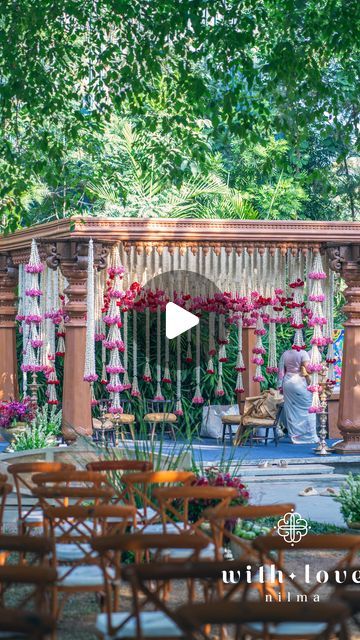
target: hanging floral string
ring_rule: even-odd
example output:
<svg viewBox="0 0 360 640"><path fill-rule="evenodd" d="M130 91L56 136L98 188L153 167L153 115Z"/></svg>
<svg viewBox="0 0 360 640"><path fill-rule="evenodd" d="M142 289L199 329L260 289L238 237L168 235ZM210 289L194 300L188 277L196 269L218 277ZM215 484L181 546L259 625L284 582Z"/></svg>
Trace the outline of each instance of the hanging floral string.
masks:
<svg viewBox="0 0 360 640"><path fill-rule="evenodd" d="M267 373L273 374L278 372L277 360L276 347L276 312L271 307L270 311L269 322L269 342L268 363L266 369Z"/></svg>
<svg viewBox="0 0 360 640"><path fill-rule="evenodd" d="M20 324L19 330L22 336L22 351L23 357L25 356L28 339L29 329L29 325L25 323L25 318L27 314L28 299L25 295L25 268L23 264L19 265L18 297L19 301L18 312L16 319ZM24 398L27 394L27 372L22 369L22 389Z"/></svg>
<svg viewBox="0 0 360 640"><path fill-rule="evenodd" d="M218 335L219 351L218 358L220 362L224 363L228 361L226 350L226 345L228 344L228 340L226 335L225 326L225 315L221 314L219 317L219 337Z"/></svg>
<svg viewBox="0 0 360 640"><path fill-rule="evenodd" d="M181 335L177 336L176 349L177 358L176 375L176 404L175 413L178 417L183 415L182 399L182 389L181 385L182 381L181 358Z"/></svg>
<svg viewBox="0 0 360 640"><path fill-rule="evenodd" d="M207 374L215 374L215 369L214 365L213 358L216 354L215 337L215 316L214 312L210 311L208 317L208 351Z"/></svg>
<svg viewBox="0 0 360 640"><path fill-rule="evenodd" d="M41 263L36 242L33 238L32 243L29 261L25 268L25 296L27 300L25 307L24 322L28 327L26 334L26 341L21 368L23 372L29 372L36 373L44 370L44 366L40 362L40 352L43 342L40 336L40 329L43 318L40 312L39 301L44 292L40 289L39 278L45 266Z"/></svg>
<svg viewBox="0 0 360 640"><path fill-rule="evenodd" d="M169 340L165 335L165 355L164 362L165 360L164 372L163 376L162 381L165 384L171 384L171 380L169 362L170 359L169 354Z"/></svg>
<svg viewBox="0 0 360 640"><path fill-rule="evenodd" d="M221 397L225 395L225 393L223 387L223 364L220 360L218 366L218 378L216 387L215 392L215 396L217 397Z"/></svg>
<svg viewBox="0 0 360 640"><path fill-rule="evenodd" d="M243 393L244 391L243 377L242 374L246 369L243 358L243 322L242 317L240 314L237 319L237 358L235 367L235 371L237 371L237 376L235 388L235 392L239 393Z"/></svg>
<svg viewBox="0 0 360 640"><path fill-rule="evenodd" d="M263 382L265 379L262 373L261 367L264 363L263 357L262 357L265 352L262 342L262 336L266 334L266 330L264 324L261 314L259 314L257 318L255 331L254 332L257 337L255 346L252 351L253 353L252 361L256 366L256 370L253 379L256 382Z"/></svg>
<svg viewBox="0 0 360 640"><path fill-rule="evenodd" d="M304 296L304 287L305 283L300 273L300 261L297 257L296 263L293 266L292 274L293 278L289 283L289 287L292 292L292 300L287 306L292 310L290 323L294 331L294 335L292 349L299 351L305 348L305 345L303 337L303 331L304 325L303 318Z"/></svg>
<svg viewBox="0 0 360 640"><path fill-rule="evenodd" d="M130 390L132 386L130 382L128 371L128 318L129 310L123 313L123 331L124 353L124 365L123 388L125 390Z"/></svg>
<svg viewBox="0 0 360 640"><path fill-rule="evenodd" d="M328 342L328 346L326 356L326 362L328 366L327 383L333 387L336 383L335 367L336 359L334 349L333 337L334 327L334 280L335 276L333 271L329 270L328 287L328 294L326 299L328 304L327 322L329 323L326 326L327 330L326 337Z"/></svg>
<svg viewBox="0 0 360 640"><path fill-rule="evenodd" d="M44 315L45 319L44 336L44 352L45 364L47 365L46 372L46 376L48 388L46 393L49 405L58 405L58 401L56 392L56 388L59 384L57 377L55 365L56 349L55 343L56 341L56 323L61 322L62 316L58 307L59 298L58 287L58 271L47 269L45 307L45 311Z"/></svg>
<svg viewBox="0 0 360 640"><path fill-rule="evenodd" d="M144 382L151 382L152 378L150 366L150 311L149 307L146 307L145 312L145 364L143 378Z"/></svg>
<svg viewBox="0 0 360 640"><path fill-rule="evenodd" d="M196 383L195 392L191 402L194 404L203 404L204 398L202 397L200 385L201 381L200 356L200 322L196 326L196 356L195 379Z"/></svg>
<svg viewBox="0 0 360 640"><path fill-rule="evenodd" d="M133 313L133 354L132 352L133 360L133 374L131 390L131 397L140 397L140 392L138 384L138 380L137 357L137 312L134 308Z"/></svg>
<svg viewBox="0 0 360 640"><path fill-rule="evenodd" d="M161 307L158 303L156 314L156 318L157 330L156 335L157 345L156 343L157 350L156 373L156 390L154 400L159 401L163 401L164 399L161 388Z"/></svg>
<svg viewBox="0 0 360 640"><path fill-rule="evenodd" d="M185 361L188 365L189 364L193 362L192 352L191 341L191 330L188 330L187 333L187 348Z"/></svg>
<svg viewBox="0 0 360 640"><path fill-rule="evenodd" d="M324 346L326 340L322 334L322 328L326 323L326 319L323 314L323 302L325 298L322 286L322 281L326 279L326 275L323 269L320 253L316 253L314 259L312 269L309 273L308 276L312 284L309 299L311 303L311 315L308 322L309 326L313 327L313 336L311 340L312 347L310 354L310 362L307 368L312 375L311 383L308 388L312 393L312 404L308 411L311 413L318 413L322 411L319 393L320 389L319 382L319 374L323 369L321 352L318 348Z"/></svg>
<svg viewBox="0 0 360 640"><path fill-rule="evenodd" d="M108 293L110 302L107 312L103 319L108 328L107 338L103 343L110 352L109 362L106 366L106 372L109 376L109 382L106 387L107 391L109 392L111 404L109 410L112 413L123 413L120 398L120 394L123 390L123 385L120 379L120 375L124 373L124 368L121 361L120 354L125 348L121 335L120 329L122 326L120 304L125 295L122 288L122 280L124 269L120 262L119 248L117 246L113 254L113 259L112 264L108 269L108 273L109 277L112 282L112 287Z"/></svg>
<svg viewBox="0 0 360 640"><path fill-rule="evenodd" d="M86 332L86 346L85 357L84 380L88 382L95 382L98 378L96 373L95 356L95 299L94 276L94 257L93 242L91 238L89 241L88 254L87 283L87 309Z"/></svg>

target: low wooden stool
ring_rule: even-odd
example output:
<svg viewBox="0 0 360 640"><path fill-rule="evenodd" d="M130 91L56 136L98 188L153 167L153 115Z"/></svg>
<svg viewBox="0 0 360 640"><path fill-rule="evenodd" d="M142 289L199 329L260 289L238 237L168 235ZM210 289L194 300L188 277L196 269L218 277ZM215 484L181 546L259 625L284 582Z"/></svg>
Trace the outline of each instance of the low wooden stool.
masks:
<svg viewBox="0 0 360 640"><path fill-rule="evenodd" d="M226 430L228 427L228 433L230 441L230 445L234 444L233 443L233 439L232 426L237 425L235 426L239 426L241 423L241 416L239 415L223 415L221 419L223 427L222 432L222 443L224 443L226 434Z"/></svg>

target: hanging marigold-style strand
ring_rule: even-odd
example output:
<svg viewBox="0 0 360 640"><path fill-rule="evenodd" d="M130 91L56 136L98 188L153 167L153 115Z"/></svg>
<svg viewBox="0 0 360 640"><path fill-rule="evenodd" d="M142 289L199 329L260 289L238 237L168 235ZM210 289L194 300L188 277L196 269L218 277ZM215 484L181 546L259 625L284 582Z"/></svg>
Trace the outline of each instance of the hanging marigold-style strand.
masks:
<svg viewBox="0 0 360 640"><path fill-rule="evenodd" d="M195 392L191 402L194 404L203 404L204 400L202 396L200 385L201 381L200 356L200 322L196 326L196 356L195 379L196 383Z"/></svg>
<svg viewBox="0 0 360 640"><path fill-rule="evenodd" d="M132 354L133 358L133 374L131 390L131 397L140 397L140 392L138 382L137 356L137 312L134 308L133 313L133 350Z"/></svg>
<svg viewBox="0 0 360 640"><path fill-rule="evenodd" d="M325 298L322 286L322 281L326 279L326 275L323 269L320 253L316 253L314 257L312 269L309 273L308 276L312 284L309 296L309 300L311 304L311 316L307 325L313 327L313 336L311 340L312 347L310 354L310 362L307 368L312 375L311 384L307 387L312 393L312 403L309 409L309 413L320 413L322 410L320 399L319 373L323 371L322 357L319 347L323 347L326 341L322 334L322 328L326 323L326 319L323 314L323 302Z"/></svg>
<svg viewBox="0 0 360 640"><path fill-rule="evenodd" d="M176 404L175 413L178 417L183 415L182 399L182 380L181 357L181 336L179 335L176 340L177 340L176 345L176 357L177 361L176 372Z"/></svg>

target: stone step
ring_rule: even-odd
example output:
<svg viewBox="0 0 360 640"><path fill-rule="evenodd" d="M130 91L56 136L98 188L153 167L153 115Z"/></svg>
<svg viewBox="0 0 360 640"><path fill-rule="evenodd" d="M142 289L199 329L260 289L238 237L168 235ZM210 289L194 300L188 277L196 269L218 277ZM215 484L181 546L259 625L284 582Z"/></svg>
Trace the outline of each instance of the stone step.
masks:
<svg viewBox="0 0 360 640"><path fill-rule="evenodd" d="M239 466L239 474L243 477L257 477L261 478L280 475L283 479L284 476L308 476L312 475L316 476L325 475L331 475L334 471L335 467L328 465L317 464L297 465L289 465L286 467L281 467L270 463L267 467L249 466Z"/></svg>
<svg viewBox="0 0 360 640"><path fill-rule="evenodd" d="M347 476L343 474L323 474L315 475L313 474L309 475L305 474L299 475L286 475L286 483L295 483L299 485L299 490L308 486L315 486L313 487L324 486L339 487L346 480ZM284 484L284 477L280 475L262 476L242 476L247 485L250 484L280 484L280 483Z"/></svg>

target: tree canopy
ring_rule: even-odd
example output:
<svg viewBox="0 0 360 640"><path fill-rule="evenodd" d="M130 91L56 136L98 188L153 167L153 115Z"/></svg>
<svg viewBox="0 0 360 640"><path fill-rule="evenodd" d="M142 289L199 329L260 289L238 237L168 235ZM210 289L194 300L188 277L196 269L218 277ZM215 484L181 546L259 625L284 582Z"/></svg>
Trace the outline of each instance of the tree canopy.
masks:
<svg viewBox="0 0 360 640"><path fill-rule="evenodd" d="M272 192L288 194L296 216L306 201L314 216L334 215L334 208L327 205L324 198L343 198L342 186L351 217L356 218L357 171L353 166L359 142L360 3L356 0L110 0L4 0L0 5L0 150L2 227L6 229L29 223L29 190L45 183L51 192L68 191L68 168L78 153L77 177L72 174L71 181L81 182L82 160L100 163L104 145L103 135L117 119L127 119L137 131L147 131L148 151L145 166L155 157L157 167L165 168L165 174L177 187L201 170L208 175L220 170L222 178L235 188L247 188L245 176L236 175L236 157L255 185L261 182L260 174L251 168L250 148L255 155L254 162L261 164L261 148L274 151L274 165L268 174L271 184L256 195L250 187L250 202L261 214L283 216L291 204L276 210ZM330 165L335 178L335 193L324 176ZM65 197L62 203L65 208L69 205Z"/></svg>

